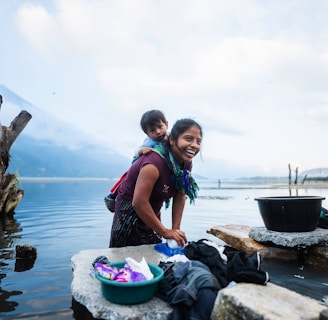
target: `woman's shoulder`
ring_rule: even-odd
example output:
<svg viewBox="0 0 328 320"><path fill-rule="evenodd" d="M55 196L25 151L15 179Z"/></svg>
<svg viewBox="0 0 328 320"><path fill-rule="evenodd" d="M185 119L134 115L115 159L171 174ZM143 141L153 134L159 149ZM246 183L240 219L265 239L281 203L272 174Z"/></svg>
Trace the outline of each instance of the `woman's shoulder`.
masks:
<svg viewBox="0 0 328 320"><path fill-rule="evenodd" d="M160 171L164 170L167 166L165 161L163 157L158 153L155 151L154 151L149 154L141 156L138 160L140 166L143 166L147 164L151 164L158 168L159 172Z"/></svg>
<svg viewBox="0 0 328 320"><path fill-rule="evenodd" d="M157 152L155 151L153 151L147 155L143 156L144 157L144 161L149 162L155 162L164 163L165 161L162 155L161 155Z"/></svg>

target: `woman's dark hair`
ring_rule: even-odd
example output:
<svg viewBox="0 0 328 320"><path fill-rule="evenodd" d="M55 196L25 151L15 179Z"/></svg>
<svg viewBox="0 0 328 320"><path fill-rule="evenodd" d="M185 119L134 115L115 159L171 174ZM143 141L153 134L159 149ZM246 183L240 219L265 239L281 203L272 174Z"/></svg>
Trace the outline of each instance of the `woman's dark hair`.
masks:
<svg viewBox="0 0 328 320"><path fill-rule="evenodd" d="M174 141L177 141L179 136L180 135L189 129L190 127L195 126L200 130L200 134L202 138L203 137L203 133L202 128L195 120L189 118L185 118L183 119L177 120L173 126L171 131L170 134L170 138L171 136Z"/></svg>
<svg viewBox="0 0 328 320"><path fill-rule="evenodd" d="M164 123L168 122L167 121L162 111L158 110L152 110L145 112L142 116L140 121L140 125L143 131L147 134L147 129L154 127L157 123L161 121Z"/></svg>

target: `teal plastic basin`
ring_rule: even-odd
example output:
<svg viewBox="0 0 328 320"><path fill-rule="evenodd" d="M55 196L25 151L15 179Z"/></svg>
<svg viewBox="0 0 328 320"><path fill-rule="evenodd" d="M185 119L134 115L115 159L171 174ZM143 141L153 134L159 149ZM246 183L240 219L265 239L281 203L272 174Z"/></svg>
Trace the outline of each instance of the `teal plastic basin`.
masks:
<svg viewBox="0 0 328 320"><path fill-rule="evenodd" d="M136 282L119 282L107 279L101 276L96 273L96 277L101 283L101 287L102 293L105 299L113 303L126 305L137 304L145 302L153 298L157 290L159 281L163 278L164 273L162 269L158 266L154 264L148 263L151 272L153 273L154 277L153 279L144 281ZM117 262L113 263L108 264L118 268L123 268L126 262Z"/></svg>

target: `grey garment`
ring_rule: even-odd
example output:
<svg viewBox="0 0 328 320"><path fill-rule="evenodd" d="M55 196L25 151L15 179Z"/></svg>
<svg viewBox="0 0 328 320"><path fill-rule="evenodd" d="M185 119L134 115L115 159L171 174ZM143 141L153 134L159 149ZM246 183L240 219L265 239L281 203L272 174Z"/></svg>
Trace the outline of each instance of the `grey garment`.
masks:
<svg viewBox="0 0 328 320"><path fill-rule="evenodd" d="M174 276L175 280L177 284L172 290L169 294L170 298L170 303L173 304L183 303L190 306L197 300L197 295L200 289L209 288L217 290L222 289L218 281L207 266L203 262L190 260L186 262L176 262L172 269Z"/></svg>

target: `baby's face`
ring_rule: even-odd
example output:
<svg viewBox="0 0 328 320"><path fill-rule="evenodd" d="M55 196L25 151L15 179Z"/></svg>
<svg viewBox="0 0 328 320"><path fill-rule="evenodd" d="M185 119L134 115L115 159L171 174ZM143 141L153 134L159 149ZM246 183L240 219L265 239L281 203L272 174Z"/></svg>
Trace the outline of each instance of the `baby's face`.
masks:
<svg viewBox="0 0 328 320"><path fill-rule="evenodd" d="M161 120L157 122L156 125L147 128L147 135L151 138L156 141L162 141L167 139L167 135L168 125L167 121L166 123Z"/></svg>

